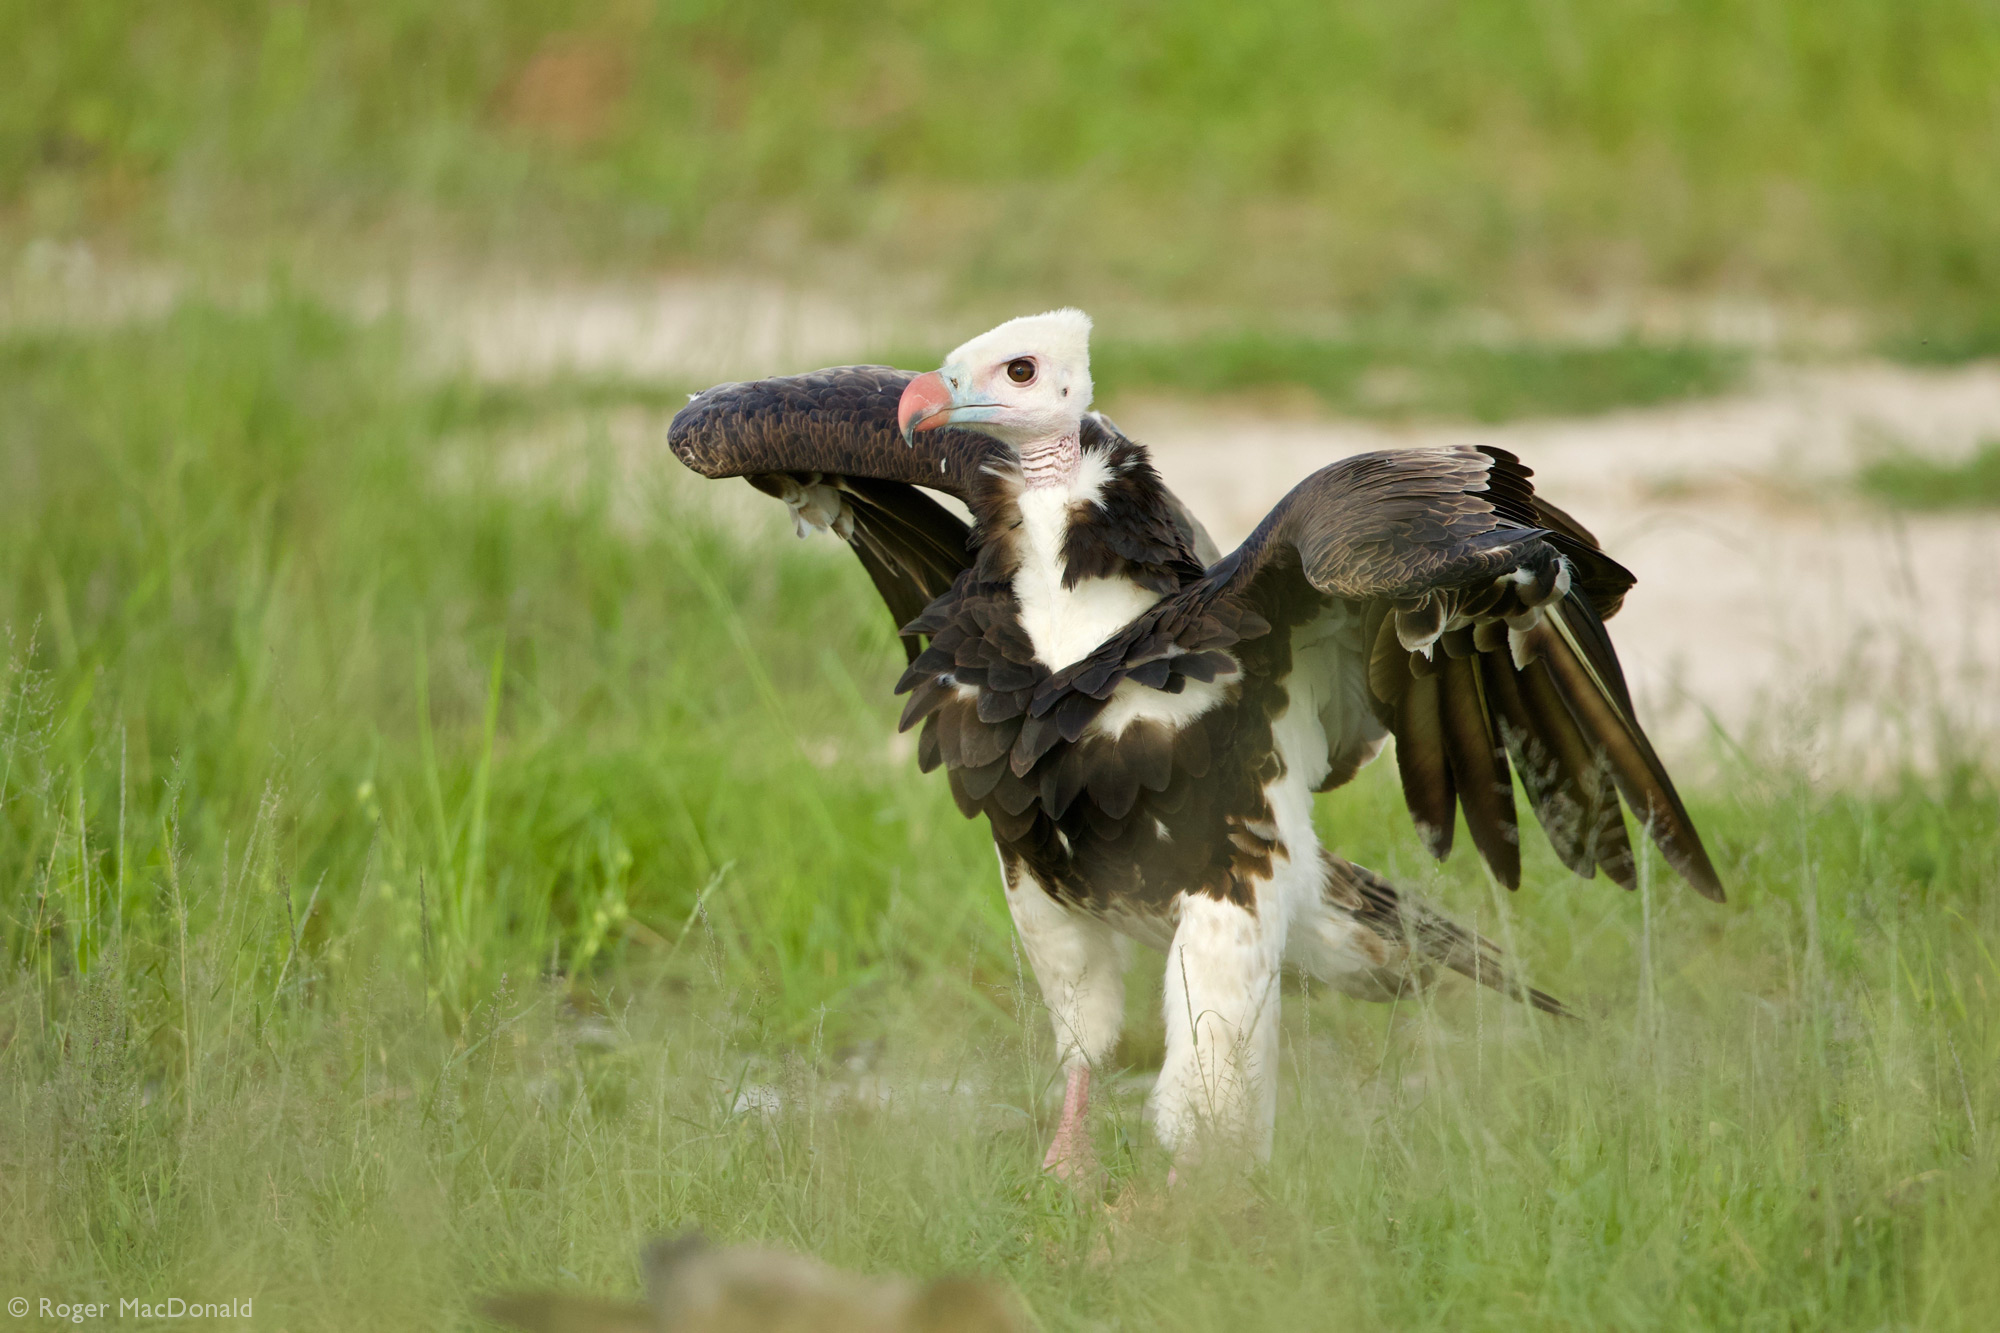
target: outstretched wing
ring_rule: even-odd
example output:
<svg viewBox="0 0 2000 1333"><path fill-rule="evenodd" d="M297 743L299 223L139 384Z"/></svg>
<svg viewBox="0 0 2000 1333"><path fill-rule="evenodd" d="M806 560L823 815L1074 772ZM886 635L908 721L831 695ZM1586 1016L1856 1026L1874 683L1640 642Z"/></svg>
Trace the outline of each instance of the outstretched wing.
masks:
<svg viewBox="0 0 2000 1333"><path fill-rule="evenodd" d="M1459 447L1365 454L1321 469L1288 495L1239 549L1090 658L1051 679L1034 707L1054 709L1075 694L1103 700L1124 680L1171 682L1188 664L1227 650L1251 672L1268 670L1297 698L1313 699L1328 751L1321 789L1346 781L1386 732L1395 736L1405 799L1433 855L1448 855L1460 810L1483 858L1503 884L1519 885L1519 838L1511 775L1517 770L1539 820L1564 863L1588 878L1598 869L1630 888L1636 874L1619 796L1647 828L1670 864L1706 897L1722 899L1720 880L1673 785L1640 725L1604 624L1634 580L1572 518L1533 495L1530 470L1499 449Z"/></svg>
<svg viewBox="0 0 2000 1333"><path fill-rule="evenodd" d="M788 377L716 386L697 395L676 415L669 429L669 447L687 467L710 478L743 477L760 490L788 502L801 535L814 527L833 531L850 544L894 617L911 661L920 649L918 632L902 632L971 564L973 533L963 520L923 493L928 488L972 504L975 478L1006 450L990 437L954 428L924 432L906 445L897 424L897 402L914 373L881 366L849 366ZM1175 519L1193 548L1213 560L1214 545L1183 505L1169 495ZM1119 434L1109 420L1092 413L1083 426L1086 444Z"/></svg>
<svg viewBox="0 0 2000 1333"><path fill-rule="evenodd" d="M927 431L907 446L897 427L897 403L912 373L876 366L830 368L804 375L717 386L695 396L669 426L669 445L687 467L710 478L740 477L789 504L802 534L811 526L833 530L848 543L867 571L900 629L949 588L970 562L968 524L922 491L924 487L966 500L973 479L999 446L987 437L960 430ZM916 635L904 635L905 651L913 659L919 649Z"/></svg>
<svg viewBox="0 0 2000 1333"><path fill-rule="evenodd" d="M857 476L938 490L966 502L973 478L1001 446L988 437L958 429L928 430L906 445L897 427L897 407L902 391L915 374L883 366L845 366L793 376L716 386L694 396L669 425L669 443L678 458L693 470L711 478L787 473Z"/></svg>

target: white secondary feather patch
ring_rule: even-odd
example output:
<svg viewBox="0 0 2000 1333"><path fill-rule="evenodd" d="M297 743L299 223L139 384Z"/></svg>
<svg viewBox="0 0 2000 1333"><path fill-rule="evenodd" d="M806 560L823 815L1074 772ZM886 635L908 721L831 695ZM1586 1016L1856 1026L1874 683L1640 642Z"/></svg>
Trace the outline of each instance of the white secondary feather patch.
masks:
<svg viewBox="0 0 2000 1333"><path fill-rule="evenodd" d="M1388 734L1368 703L1366 658L1362 648L1360 615L1335 603L1292 632L1293 665L1285 683L1290 699L1287 717L1295 727L1304 727L1307 714L1317 717L1320 735L1316 744L1302 731L1295 742L1300 754L1287 757L1288 767L1298 772L1308 788L1317 789L1335 766L1347 773L1371 761L1383 748Z"/></svg>
<svg viewBox="0 0 2000 1333"><path fill-rule="evenodd" d="M1101 459L1086 454L1069 485L1025 488L1019 493L1019 564L1013 582L1021 621L1040 660L1054 670L1076 662L1157 602L1160 595L1122 578L1090 578L1064 588L1062 549L1068 532L1070 506L1079 502L1096 503L1107 472Z"/></svg>
<svg viewBox="0 0 2000 1333"><path fill-rule="evenodd" d="M1291 698L1286 712L1273 723L1273 743L1287 771L1264 788L1289 857L1274 863L1272 890L1289 910L1290 926L1285 945L1285 960L1349 995L1370 1000L1392 1000L1410 979L1407 947L1390 942L1326 900L1324 864L1313 819L1313 789L1327 774L1329 750L1350 762L1374 757L1386 737L1353 682L1364 671L1344 613L1330 610L1295 635L1294 673L1286 681ZM1311 653L1327 655L1319 662L1306 661L1297 646L1303 642Z"/></svg>
<svg viewBox="0 0 2000 1333"><path fill-rule="evenodd" d="M781 497L789 507L796 535L803 539L813 531L833 531L844 540L851 538L854 530L854 518L851 508L836 487L815 479L803 484L788 476L780 477Z"/></svg>
<svg viewBox="0 0 2000 1333"><path fill-rule="evenodd" d="M1116 738L1136 721L1158 722L1175 731L1219 705L1227 697L1228 687L1223 681L1203 682L1189 679L1180 694L1169 693L1130 681L1122 681L1089 727L1090 732Z"/></svg>
<svg viewBox="0 0 2000 1333"><path fill-rule="evenodd" d="M1283 899L1289 903L1303 903L1309 884L1312 897L1317 897L1320 874L1317 837L1313 822L1314 787L1327 770L1327 746L1313 693L1299 689L1299 672L1288 681L1293 696L1283 714L1273 722L1272 743L1284 765L1284 772L1263 788L1272 812L1276 839L1284 845L1285 855L1274 860L1273 877L1284 889Z"/></svg>

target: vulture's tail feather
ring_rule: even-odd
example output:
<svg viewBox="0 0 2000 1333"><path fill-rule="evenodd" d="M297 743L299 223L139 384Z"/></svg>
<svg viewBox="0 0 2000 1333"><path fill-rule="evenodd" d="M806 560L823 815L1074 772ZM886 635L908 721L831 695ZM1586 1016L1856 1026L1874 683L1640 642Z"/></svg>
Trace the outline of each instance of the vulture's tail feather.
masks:
<svg viewBox="0 0 2000 1333"><path fill-rule="evenodd" d="M1476 982L1556 1017L1574 1018L1578 1016L1556 997L1522 982L1504 963L1499 946L1414 899L1402 896L1390 882L1373 871L1329 854L1324 855L1328 873L1327 896L1388 942L1409 948L1418 960L1448 968Z"/></svg>

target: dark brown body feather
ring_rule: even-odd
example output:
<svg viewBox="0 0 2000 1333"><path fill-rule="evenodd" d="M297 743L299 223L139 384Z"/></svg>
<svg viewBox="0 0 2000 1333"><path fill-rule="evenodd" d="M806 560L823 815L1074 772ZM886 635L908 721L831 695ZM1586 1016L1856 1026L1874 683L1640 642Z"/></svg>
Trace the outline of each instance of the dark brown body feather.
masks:
<svg viewBox="0 0 2000 1333"><path fill-rule="evenodd" d="M1226 702L1179 728L1138 720L1113 736L1090 730L1111 694L1051 688L1054 677L1022 627L1013 582L1020 558L1012 535L1019 526L1016 478L1001 466L972 490L978 558L952 589L905 629L930 639L897 686L910 695L902 727L921 726L918 756L926 772L943 766L962 812L987 817L1007 863L1027 865L1058 897L1094 913L1166 921L1175 895L1191 890L1248 903L1254 879L1268 876L1275 846L1262 784L1277 775L1269 742L1268 690L1246 707L1244 691L1232 685ZM1164 596L1196 583L1206 574L1187 536L1171 518L1164 487L1140 448L1119 437L1085 442L1109 473L1098 505L1074 516L1064 544L1065 581L1121 577ZM1143 669L1135 685L1169 694L1237 672L1236 660L1222 654L1187 654Z"/></svg>

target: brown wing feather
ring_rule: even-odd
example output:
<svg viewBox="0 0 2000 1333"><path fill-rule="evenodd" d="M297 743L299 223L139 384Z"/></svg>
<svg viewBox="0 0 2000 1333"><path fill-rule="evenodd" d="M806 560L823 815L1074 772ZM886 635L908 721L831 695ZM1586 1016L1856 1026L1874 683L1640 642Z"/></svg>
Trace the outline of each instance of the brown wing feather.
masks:
<svg viewBox="0 0 2000 1333"><path fill-rule="evenodd" d="M1548 725L1531 714L1523 692L1522 675L1496 654L1481 654L1479 661L1488 701L1531 806L1560 859L1580 877L1593 878L1597 867L1584 835L1585 819L1581 784L1558 761L1544 737Z"/></svg>
<svg viewBox="0 0 2000 1333"><path fill-rule="evenodd" d="M923 432L912 446L904 443L896 420L899 397L914 373L881 366L834 367L797 376L715 386L699 394L677 413L669 428L669 446L687 467L709 478L812 472L924 486L967 500L973 478L1000 446L988 437L955 428Z"/></svg>
<svg viewBox="0 0 2000 1333"><path fill-rule="evenodd" d="M1196 653L1306 624L1330 601L1362 612L1361 658L1335 667L1360 672L1375 719L1395 735L1406 802L1428 847L1443 857L1461 809L1480 854L1503 884L1519 883L1519 846L1509 756L1524 774L1531 805L1565 863L1586 876L1598 867L1619 884L1633 883L1634 866L1617 799L1622 794L1676 869L1704 896L1720 899L1723 888L1684 806L1641 728L1601 617L1614 611L1633 580L1572 517L1534 496L1530 470L1502 450L1470 447L1361 455L1323 469L1294 489L1237 551L1092 656L1039 685L1031 709L1038 716L1058 708L1082 715L1129 677L1149 685L1163 657L1178 665Z"/></svg>
<svg viewBox="0 0 2000 1333"><path fill-rule="evenodd" d="M1441 721L1458 796L1475 846L1500 882L1510 889L1518 889L1520 878L1520 848L1511 772L1494 720L1489 713L1480 678L1480 664L1472 657L1445 656L1439 667Z"/></svg>
<svg viewBox="0 0 2000 1333"><path fill-rule="evenodd" d="M861 477L840 478L837 484L856 520L848 540L892 614L910 661L920 652L920 636L906 628L935 600L946 593L970 560L968 526L913 486Z"/></svg>
<svg viewBox="0 0 2000 1333"><path fill-rule="evenodd" d="M1414 679L1401 695L1396 716L1397 757L1406 801L1419 833L1433 856L1442 861L1449 855L1454 838L1458 792L1453 770L1446 749L1438 676L1431 674Z"/></svg>
<svg viewBox="0 0 2000 1333"><path fill-rule="evenodd" d="M1523 668L1504 667L1515 678L1530 723L1523 737L1523 766L1541 761L1552 785L1552 820L1545 818L1545 826L1561 830L1558 851L1604 869L1615 882L1628 889L1636 888L1630 846L1601 751L1592 746L1544 663L1532 660Z"/></svg>
<svg viewBox="0 0 2000 1333"><path fill-rule="evenodd" d="M1700 894L1720 902L1725 895L1720 880L1680 799L1650 743L1605 678L1602 661L1593 661L1595 646L1570 623L1582 606L1575 604L1551 609L1544 624L1531 631L1534 649L1547 665L1566 703L1595 746L1604 752L1620 794L1650 831L1668 861Z"/></svg>
<svg viewBox="0 0 2000 1333"><path fill-rule="evenodd" d="M1507 753L1512 743L1560 753L1556 786L1531 793L1531 802L1571 867L1600 866L1620 884L1633 881L1630 845L1602 771L1646 825L1671 865L1702 895L1720 900L1723 887L1678 794L1639 724L1601 617L1616 611L1633 580L1572 517L1533 494L1530 470L1500 450L1459 449L1367 456L1316 473L1267 523L1266 544L1293 544L1302 577L1325 595L1387 604L1400 646L1423 648L1407 659L1412 682L1398 682L1379 634L1363 670L1395 735L1410 810L1431 849L1442 855L1451 840L1438 826L1454 798L1485 861L1509 888L1519 882L1519 850ZM1546 673L1524 690L1503 629L1534 624L1527 647ZM1574 801L1582 820L1565 828L1551 794ZM1502 716L1519 734L1511 743L1501 727Z"/></svg>
<svg viewBox="0 0 2000 1333"><path fill-rule="evenodd" d="M710 478L743 477L768 494L784 495L788 479L828 482L840 492L854 523L846 538L895 619L910 660L921 650L920 635L902 629L948 589L970 562L968 525L917 488L924 487L965 499L972 480L998 445L985 437L954 429L924 433L913 447L904 443L896 421L899 396L913 374L879 366L838 367L799 376L717 386L695 396L669 426L669 446L690 469Z"/></svg>

